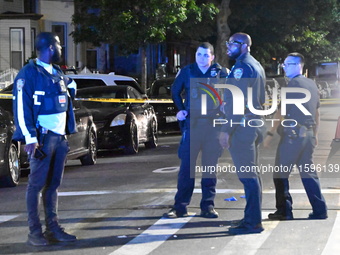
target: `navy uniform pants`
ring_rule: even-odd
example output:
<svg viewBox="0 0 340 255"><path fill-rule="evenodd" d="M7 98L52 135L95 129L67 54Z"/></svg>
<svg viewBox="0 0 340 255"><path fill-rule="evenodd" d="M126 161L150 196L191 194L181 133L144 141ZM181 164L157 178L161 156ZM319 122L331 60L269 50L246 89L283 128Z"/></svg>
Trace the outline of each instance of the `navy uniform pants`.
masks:
<svg viewBox="0 0 340 255"><path fill-rule="evenodd" d="M261 209L262 199L262 187L261 180L258 169L258 146L261 141L262 143L264 129L262 128L251 127L246 125L245 127L240 126L235 129L230 138L230 146L229 150L240 181L243 184L246 198L246 206L244 212L244 224L254 227L262 223ZM260 126L260 122L256 124L257 120L254 120L252 124Z"/></svg>
<svg viewBox="0 0 340 255"><path fill-rule="evenodd" d="M288 179L293 166L296 165L299 172L304 187L313 210L313 213L317 215L327 213L327 208L326 203L321 191L319 179L316 171L313 171L313 154L315 147L315 138L312 130L306 131L305 137L297 137L292 139L285 135L282 136L278 147L276 158L276 165L282 170L279 172L274 172L273 176L276 192L276 207L278 212L283 215L292 216L292 207L293 201L289 191L289 181Z"/></svg>
<svg viewBox="0 0 340 255"><path fill-rule="evenodd" d="M182 126L182 137L179 148L178 153L181 163L178 175L177 192L175 196L175 202L174 207L178 213L183 213L187 212L187 207L190 203L195 185L195 173L202 172L201 186L202 192L202 198L200 204L201 210L207 210L214 207L214 200L216 192L216 173L206 170L211 167L216 167L217 163L222 151L219 141L219 137L218 129L213 127L212 119L201 119L191 120L191 127L188 118ZM200 152L201 152L201 164L196 164L197 159Z"/></svg>
<svg viewBox="0 0 340 255"><path fill-rule="evenodd" d="M32 157L30 163L30 173L26 195L26 199L28 215L28 222L30 233L38 233L42 231L39 215L39 202L40 192L42 192L42 199L44 207L45 216L45 220L47 228L51 229L58 224L57 211L57 190L61 183L67 153L69 149L68 143L64 135L59 135L49 131L44 137L42 150L47 156L42 160Z"/></svg>

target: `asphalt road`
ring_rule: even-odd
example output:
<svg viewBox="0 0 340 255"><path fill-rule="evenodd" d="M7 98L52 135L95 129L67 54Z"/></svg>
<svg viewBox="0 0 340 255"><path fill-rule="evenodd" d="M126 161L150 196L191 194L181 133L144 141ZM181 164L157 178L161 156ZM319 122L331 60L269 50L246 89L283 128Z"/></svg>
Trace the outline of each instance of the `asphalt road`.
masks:
<svg viewBox="0 0 340 255"><path fill-rule="evenodd" d="M260 234L233 236L228 235L227 231L233 221L242 218L245 202L242 186L235 173L218 173L216 208L220 215L219 219L207 219L199 217L200 181L197 177L195 192L189 210L193 217L174 219L166 219L161 216L172 206L176 188L176 182L179 163L177 152L180 136L176 135L161 136L158 148L149 150L142 148L138 155L128 156L111 152L101 153L96 165L83 167L77 160L67 162L63 183L59 190L59 214L61 223L69 233L77 235L78 239L75 243L51 245L47 247L33 247L26 244L28 230L26 221L25 196L27 177L22 177L20 185L15 188L0 188L0 254L70 254L135 255L150 254L154 255L181 254L257 254L262 255L283 254L334 255L340 253L340 174L332 174L320 173L323 192L329 208L329 218L325 220L306 220L311 209L298 174L294 172L290 178L295 220L289 221L268 221L267 214L275 211L274 191L271 173L262 174L263 186L263 224L266 230ZM323 106L319 142L315 155L315 163L325 166L330 149L330 145L335 133L340 106ZM276 134L270 149L261 148L260 162L265 166L273 165L278 137ZM226 150L220 161L220 166L231 164L231 159ZM340 163L338 152L333 158L332 164Z"/></svg>

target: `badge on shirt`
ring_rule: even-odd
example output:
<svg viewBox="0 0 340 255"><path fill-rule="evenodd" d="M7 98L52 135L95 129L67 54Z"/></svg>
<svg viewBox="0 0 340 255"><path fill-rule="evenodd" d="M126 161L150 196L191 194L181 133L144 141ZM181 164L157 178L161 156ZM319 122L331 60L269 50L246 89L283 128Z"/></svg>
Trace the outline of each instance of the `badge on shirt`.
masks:
<svg viewBox="0 0 340 255"><path fill-rule="evenodd" d="M25 79L18 79L16 83L17 87L17 90L20 91L23 87L25 83Z"/></svg>
<svg viewBox="0 0 340 255"><path fill-rule="evenodd" d="M67 89L65 84L64 80L60 80L59 83L61 93L62 92L66 92Z"/></svg>
<svg viewBox="0 0 340 255"><path fill-rule="evenodd" d="M243 68L238 68L233 71L234 78L238 81L242 78L243 72Z"/></svg>
<svg viewBox="0 0 340 255"><path fill-rule="evenodd" d="M210 72L210 76L212 77L216 77L217 75L217 70L214 68L212 68Z"/></svg>
<svg viewBox="0 0 340 255"><path fill-rule="evenodd" d="M57 98L59 99L59 103L61 104L65 104L66 102L66 96L65 95L61 95Z"/></svg>

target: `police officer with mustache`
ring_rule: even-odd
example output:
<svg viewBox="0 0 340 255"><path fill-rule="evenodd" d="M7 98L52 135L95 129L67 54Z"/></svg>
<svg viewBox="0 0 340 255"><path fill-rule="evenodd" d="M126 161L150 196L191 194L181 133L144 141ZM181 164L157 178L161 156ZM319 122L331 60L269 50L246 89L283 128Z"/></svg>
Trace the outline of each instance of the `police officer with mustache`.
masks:
<svg viewBox="0 0 340 255"><path fill-rule="evenodd" d="M265 102L265 81L266 79L264 70L260 63L250 54L250 48L252 44L251 38L248 34L242 33L237 33L232 35L227 43L227 55L232 59L237 60L227 79L227 83L237 87L243 92L245 103L244 115L233 115L233 104L234 100L241 100L238 98L234 98L230 90L225 89L224 99L226 103L224 108L225 118L229 123L222 126L222 131L220 135L220 142L223 148L228 148L233 160L238 176L244 187L246 199L246 206L244 212L244 217L237 226L229 228L229 234L238 234L259 233L263 231L261 213L262 192L261 181L257 168L258 164L258 145L262 140L264 131L261 122L261 117L256 115L252 114L247 105L248 97L252 97L253 107L258 110L262 110ZM248 95L248 88L252 88L252 95ZM241 170L246 168L246 172Z"/></svg>

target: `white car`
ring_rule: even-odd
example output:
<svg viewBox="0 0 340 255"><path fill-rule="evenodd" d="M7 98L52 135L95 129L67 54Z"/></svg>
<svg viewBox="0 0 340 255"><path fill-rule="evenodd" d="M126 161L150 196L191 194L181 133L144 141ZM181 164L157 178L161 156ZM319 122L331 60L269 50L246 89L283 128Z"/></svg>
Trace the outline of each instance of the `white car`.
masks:
<svg viewBox="0 0 340 255"><path fill-rule="evenodd" d="M129 76L117 75L112 72L108 74L86 73L72 74L68 74L65 76L72 78L77 84L77 89L88 88L86 87L105 86L126 85L130 86L138 90L141 94L145 94L141 87L135 79Z"/></svg>

